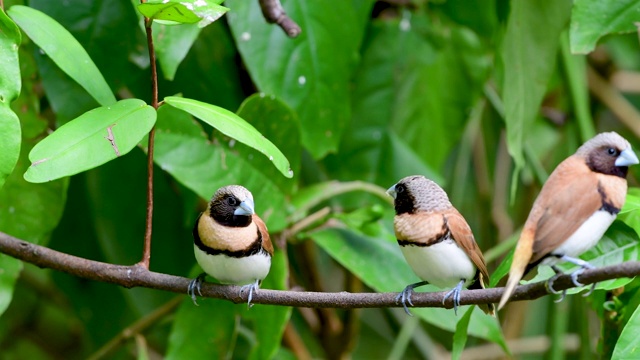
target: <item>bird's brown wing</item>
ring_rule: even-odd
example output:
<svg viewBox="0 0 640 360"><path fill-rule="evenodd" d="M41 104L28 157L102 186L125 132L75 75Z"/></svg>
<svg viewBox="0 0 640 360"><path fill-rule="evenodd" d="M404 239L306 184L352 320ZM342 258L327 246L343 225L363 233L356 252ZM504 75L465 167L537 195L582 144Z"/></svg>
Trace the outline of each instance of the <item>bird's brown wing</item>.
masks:
<svg viewBox="0 0 640 360"><path fill-rule="evenodd" d="M445 216L445 220L449 229L451 236L458 245L467 255L475 265L479 272L479 276L476 287L480 288L485 288L489 286L489 276L484 258L482 253L476 242L471 229L462 215L456 210L452 208ZM482 304L478 306L487 314L495 316L495 309L493 304ZM473 283L470 288L474 286Z"/></svg>
<svg viewBox="0 0 640 360"><path fill-rule="evenodd" d="M538 220L532 219L527 221L524 228L533 227L534 231L533 252L528 263L534 263L541 259L563 243L567 239L593 214L602 207L602 197L598 191L600 175L591 171L580 157L571 157L559 165L544 186L535 203L531 213L535 211L539 212Z"/></svg>
<svg viewBox="0 0 640 360"><path fill-rule="evenodd" d="M258 230L262 236L262 246L269 254L273 256L274 250L270 237L268 230L265 224L259 216L253 213L252 218L253 222L257 225Z"/></svg>
<svg viewBox="0 0 640 360"><path fill-rule="evenodd" d="M407 242L419 245L428 245L439 241L447 232L447 230L443 215L439 213L429 212L420 212L411 214L407 213L395 216L394 221L394 226L396 237L399 242Z"/></svg>
<svg viewBox="0 0 640 360"><path fill-rule="evenodd" d="M452 237L463 250L471 260L480 272L481 278L481 283L483 288L489 285L489 276L484 258L482 253L476 242L471 229L466 221L461 214L455 210L452 210L445 215L447 224Z"/></svg>

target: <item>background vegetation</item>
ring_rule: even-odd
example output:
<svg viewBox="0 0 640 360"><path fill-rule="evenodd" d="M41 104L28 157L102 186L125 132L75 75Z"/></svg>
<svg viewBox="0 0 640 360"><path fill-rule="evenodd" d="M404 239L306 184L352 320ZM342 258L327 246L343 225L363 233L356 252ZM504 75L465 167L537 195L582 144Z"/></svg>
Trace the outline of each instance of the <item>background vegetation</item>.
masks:
<svg viewBox="0 0 640 360"><path fill-rule="evenodd" d="M159 68L159 99L178 95L230 110L254 126L287 157L293 177L274 151L275 161L220 131L223 124L198 120L180 109L180 98L170 98L157 112L149 107L129 125L139 132L126 156L58 176L34 174L29 151L54 130L93 109L122 99L137 98L152 104L147 42L137 0L4 0L0 36L0 232L81 257L117 264L134 264L140 260L145 232L147 139L140 139L155 124L154 216L151 271L191 277L199 272L193 257L191 229L197 215L218 187L236 182L252 190L258 209L278 246L273 267L262 288L320 291L397 292L417 279L401 256L392 232L393 208L380 193L405 175L422 174L441 184L473 229L496 283L505 272L504 258L512 248L536 194L552 168L597 132L615 130L627 138L637 150L640 146L638 35L633 22L639 20L640 1L362 0L282 0L283 6L303 32L292 40L278 26L267 24L256 1L227 0L228 13L207 27L153 25ZM506 350L523 358L602 357L629 358L638 344L640 280L624 279L603 283L591 297L572 296L557 305L552 297L512 304L495 319L481 313L430 308L414 309L410 318L400 309L338 310L235 305L222 300L202 299L198 308L185 296L141 288L128 289L38 268L0 253L0 359L147 358L446 358L466 344L463 358L501 358ZM639 166L630 170L627 206L598 246L582 257L599 266L638 259ZM71 53L72 41L56 37L34 44L38 19L23 4L53 18L82 45L111 89L91 91L72 75L82 65L79 58L66 59L67 68L50 60L56 52ZM24 32L20 43L13 19Z"/></svg>

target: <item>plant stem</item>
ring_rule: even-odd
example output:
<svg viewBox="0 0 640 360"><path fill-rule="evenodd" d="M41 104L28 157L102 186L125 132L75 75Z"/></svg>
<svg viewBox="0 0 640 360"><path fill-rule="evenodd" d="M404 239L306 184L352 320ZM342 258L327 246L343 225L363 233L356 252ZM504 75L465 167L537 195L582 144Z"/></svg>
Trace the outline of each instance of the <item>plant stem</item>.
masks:
<svg viewBox="0 0 640 360"><path fill-rule="evenodd" d="M155 125L149 133L147 159L147 204L145 233L142 258L139 263L144 268L149 269L151 250L152 231L153 219L153 175L154 169L153 164L155 129ZM145 18L145 27L147 38L151 70L152 105L154 109L158 110L158 80L156 58L153 41L152 30L152 20ZM142 4L146 0L141 0Z"/></svg>
<svg viewBox="0 0 640 360"><path fill-rule="evenodd" d="M149 327L156 323L170 313L182 302L184 298L180 296L176 296L171 300L155 310L124 329L87 359L96 360L103 358L108 355L124 342L129 339L144 331Z"/></svg>

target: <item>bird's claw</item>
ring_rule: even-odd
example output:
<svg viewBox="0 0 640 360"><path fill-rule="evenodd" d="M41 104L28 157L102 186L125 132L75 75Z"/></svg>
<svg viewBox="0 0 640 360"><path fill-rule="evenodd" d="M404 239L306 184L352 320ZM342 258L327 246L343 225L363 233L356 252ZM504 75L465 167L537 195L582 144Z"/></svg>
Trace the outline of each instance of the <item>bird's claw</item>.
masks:
<svg viewBox="0 0 640 360"><path fill-rule="evenodd" d="M557 303L561 302L565 299L566 295L566 290L558 291L553 288L553 284L556 279L563 274L561 272L557 272L554 276L547 281L547 288L549 292L556 295L561 294L561 297L553 302Z"/></svg>
<svg viewBox="0 0 640 360"><path fill-rule="evenodd" d="M409 316L413 316L409 310L407 306L407 303L411 306L413 307L413 304L411 300L411 296L413 292L413 288L412 285L408 285L401 293L397 295L395 299L397 304L399 301L403 306L404 310Z"/></svg>
<svg viewBox="0 0 640 360"><path fill-rule="evenodd" d="M196 292L201 296L202 296L201 289L202 283L204 282L206 275L207 274L203 273L199 275L194 279L189 282L188 289L188 294L191 298L195 305L198 306Z"/></svg>
<svg viewBox="0 0 640 360"><path fill-rule="evenodd" d="M446 293L442 301L443 306L449 297L452 297L453 301L453 305L454 313L457 317L457 309L459 305L460 307L460 294L463 286L465 282L465 280L461 280L455 288L454 288L450 291Z"/></svg>
<svg viewBox="0 0 640 360"><path fill-rule="evenodd" d="M243 285L240 290L240 296L248 289L249 293L248 294L248 299L247 304L248 308L250 308L254 305L251 303L253 297L253 293L259 289L259 280L256 280L254 283Z"/></svg>

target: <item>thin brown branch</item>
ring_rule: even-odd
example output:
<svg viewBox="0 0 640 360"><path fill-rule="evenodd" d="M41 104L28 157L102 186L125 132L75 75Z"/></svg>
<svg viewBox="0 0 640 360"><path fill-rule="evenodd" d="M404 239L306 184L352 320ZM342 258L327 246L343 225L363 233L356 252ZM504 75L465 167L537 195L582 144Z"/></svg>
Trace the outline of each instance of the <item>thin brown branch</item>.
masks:
<svg viewBox="0 0 640 360"><path fill-rule="evenodd" d="M640 137L640 114L634 106L616 89L606 80L597 73L592 67L588 66L587 70L589 90L604 104L615 114L617 118L633 132L636 136Z"/></svg>
<svg viewBox="0 0 640 360"><path fill-rule="evenodd" d="M18 239L4 233L0 232L0 252L43 268L49 268L86 279L115 284L128 288L141 287L186 294L186 289L191 279L183 277L153 272L137 264L130 266L109 264L77 257ZM340 308L344 309L401 307L396 301L396 293L307 292L284 291L261 289L253 294L252 303L287 306L319 308ZM615 265L584 271L577 279L586 285L607 280L640 275L640 261L631 261ZM240 286L205 283L202 288L203 297L223 299L238 303L246 303L248 292L240 293ZM466 290L461 293L460 304L464 305L498 303L503 292L503 287L478 290ZM445 292L423 292L413 294L412 301L416 307L437 307L452 308L451 298L442 304ZM532 300L547 295L546 281L516 287L512 301ZM562 290L574 287L570 275L562 275L554 283L555 290Z"/></svg>
<svg viewBox="0 0 640 360"><path fill-rule="evenodd" d="M283 342L294 354L296 359L303 360L311 360L312 357L304 342L290 321L286 326L283 335Z"/></svg>
<svg viewBox="0 0 640 360"><path fill-rule="evenodd" d="M145 228L145 233L142 258L138 264L147 269L149 268L151 253L152 227L153 223L153 161L154 151L155 125L149 133L148 143L147 164L147 206ZM151 70L152 104L154 109L158 110L158 81L156 57L154 47L152 32L152 20L145 18L145 27L147 39ZM142 4L146 0L141 0Z"/></svg>
<svg viewBox="0 0 640 360"><path fill-rule="evenodd" d="M156 323L165 316L170 313L180 304L183 299L180 297L176 297L124 329L118 334L87 359L92 360L97 360L103 358L119 347L121 344L144 331L149 327Z"/></svg>
<svg viewBox="0 0 640 360"><path fill-rule="evenodd" d="M4 0L0 0L0 9L4 10Z"/></svg>
<svg viewBox="0 0 640 360"><path fill-rule="evenodd" d="M268 23L277 23L285 32L289 37L294 38L298 36L302 31L299 25L287 15L279 0L258 0L263 14Z"/></svg>

